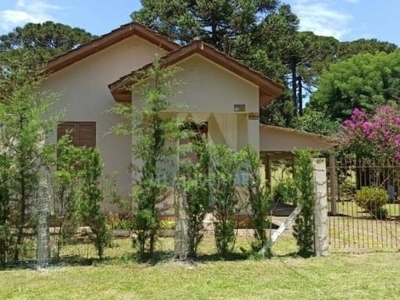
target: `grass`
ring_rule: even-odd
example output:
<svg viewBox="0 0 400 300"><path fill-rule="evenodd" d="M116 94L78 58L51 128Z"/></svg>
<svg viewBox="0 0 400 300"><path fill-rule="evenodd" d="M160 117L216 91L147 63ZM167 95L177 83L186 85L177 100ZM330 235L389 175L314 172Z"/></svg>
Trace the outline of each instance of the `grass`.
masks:
<svg viewBox="0 0 400 300"><path fill-rule="evenodd" d="M361 208L353 201L340 201L342 202L337 202L337 213L340 214L357 217L367 217L371 216L368 212L364 211L366 210ZM395 203L397 204L387 204L383 206L388 210L388 215L393 218L400 217L400 204Z"/></svg>
<svg viewBox="0 0 400 300"><path fill-rule="evenodd" d="M285 234L274 247L275 256L268 260L242 260L238 255L232 260L222 261L213 256L213 240L211 236L206 237L200 249L201 255L200 260L194 264L185 264L172 261L168 255L159 260L157 264L141 264L134 262L129 258L132 251L129 240L115 240L116 246L107 251L108 260L86 266L80 265L76 266L60 265L44 271L37 271L26 269L7 270L0 273L0 299L176 299L391 299L397 299L400 292L400 287L397 282L400 266L400 253L340 254L336 253L324 258L315 258L305 259L290 255L296 248L294 240L289 234ZM65 252L70 257L79 254L92 258L94 254L92 247L84 245L66 247ZM160 239L158 246L166 255L173 248L173 239ZM236 247L248 247L249 238L241 236Z"/></svg>

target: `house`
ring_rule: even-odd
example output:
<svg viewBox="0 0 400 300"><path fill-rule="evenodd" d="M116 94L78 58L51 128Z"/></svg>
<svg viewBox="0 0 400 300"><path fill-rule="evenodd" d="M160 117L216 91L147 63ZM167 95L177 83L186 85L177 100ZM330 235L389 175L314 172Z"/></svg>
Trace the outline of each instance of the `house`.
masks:
<svg viewBox="0 0 400 300"><path fill-rule="evenodd" d="M125 87L133 84L131 75L150 66L156 54L161 55L163 65L178 65L182 70L178 75L185 82L175 100L179 103L185 103L187 108L178 111L170 112L181 117L188 117L207 122L207 135L209 140L215 143L223 143L236 150L250 144L260 152L269 165L269 160L290 154L294 147L302 148L325 149L331 146L327 140L317 136L291 130L270 126L260 125L258 115L260 107L269 103L281 95L284 87L273 80L219 51L212 46L197 40L183 47L171 40L138 23L129 23L92 41L53 59L47 64L46 71L49 76L43 84L43 90L61 91L62 95L60 99L55 105L57 110L67 107L65 123L59 125L57 133L50 138L54 141L68 130L73 130L73 140L76 145L98 147L101 152L106 174L117 172L116 180L118 192L123 196L127 196L131 191L132 179L128 167L132 160L131 153L131 138L107 134L112 126L121 121L118 117L106 112L116 103L128 103L135 102L137 96Z"/></svg>

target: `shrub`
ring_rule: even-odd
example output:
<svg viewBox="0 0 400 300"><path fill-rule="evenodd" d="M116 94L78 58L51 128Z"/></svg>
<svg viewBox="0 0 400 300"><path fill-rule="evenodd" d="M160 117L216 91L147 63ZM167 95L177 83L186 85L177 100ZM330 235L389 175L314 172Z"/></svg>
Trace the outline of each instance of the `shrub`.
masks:
<svg viewBox="0 0 400 300"><path fill-rule="evenodd" d="M209 173L210 155L209 148L205 140L199 133L194 133L197 135L191 136L188 148L181 147L182 154L191 153L191 157L181 159L180 164L179 176L176 180L176 187L175 191L178 195L176 203L177 222L176 233L177 240L176 241L176 252L180 251L183 253L176 253L176 256L182 259L189 257L193 258L197 256L197 252L198 246L203 238L203 221L210 205ZM189 136L192 134L189 131Z"/></svg>
<svg viewBox="0 0 400 300"><path fill-rule="evenodd" d="M400 121L398 108L385 105L383 106L377 107L371 116L367 113L355 107L350 119L344 121L342 128L344 133L349 150L361 156L365 157L374 158L375 160L392 161L398 162L400 159L399 140L400 132Z"/></svg>
<svg viewBox="0 0 400 300"><path fill-rule="evenodd" d="M384 220L387 219L388 215L388 210L384 207L381 207L374 209L371 211L372 215L376 217L376 218L380 220Z"/></svg>
<svg viewBox="0 0 400 300"><path fill-rule="evenodd" d="M260 168L262 163L259 157L259 153L249 146L243 149L245 164L244 171L247 173L248 177L246 188L251 211L250 216L253 227L256 240L252 245L253 252L258 252L264 245L268 239L266 230L268 229L269 225L268 217L270 213L270 190L264 186L263 186L260 174Z"/></svg>
<svg viewBox="0 0 400 300"><path fill-rule="evenodd" d="M132 226L133 222L131 220L127 219L121 219L116 222L114 229L124 230L128 230L128 231L132 230L133 224Z"/></svg>
<svg viewBox="0 0 400 300"><path fill-rule="evenodd" d="M56 260L60 258L61 251L63 246L74 241L76 231L79 226L79 207L80 175L81 171L77 163L81 158L85 150L81 148L73 146L68 134L58 141L58 154L56 164L57 168L52 174L52 181L53 200L54 202L52 216L54 221L59 228L59 233L55 238L56 242L55 253Z"/></svg>
<svg viewBox="0 0 400 300"><path fill-rule="evenodd" d="M272 197L273 202L290 203L296 204L296 200L298 196L298 191L296 187L295 183L293 179L284 179L286 180L279 181L275 187L273 188Z"/></svg>
<svg viewBox="0 0 400 300"><path fill-rule="evenodd" d="M296 151L296 179L295 177L296 186L299 192L299 197L298 201L302 208L302 210L296 218L293 228L294 232L293 234L297 241L297 245L299 246L299 255L306 257L311 256L314 252L314 236L315 232L314 215L314 209L315 203L313 185L313 174L314 168L312 162L312 153L304 150Z"/></svg>
<svg viewBox="0 0 400 300"><path fill-rule="evenodd" d="M106 217L106 222L108 227L112 230L126 230L131 231L133 226L133 220L128 215L124 214L115 213L109 212Z"/></svg>
<svg viewBox="0 0 400 300"><path fill-rule="evenodd" d="M176 222L173 220L161 220L160 223L160 229L163 230L174 230L176 227Z"/></svg>
<svg viewBox="0 0 400 300"><path fill-rule="evenodd" d="M173 117L164 116L163 112L180 108L169 100L175 96L176 89L181 83L179 79L175 79L175 75L181 70L177 67L164 68L160 57L156 56L151 68L149 68L137 78L138 82L132 90L138 99L133 105L123 105L119 104L113 107L110 112L126 119L112 127L111 132L118 135L134 136L131 149L132 155L135 159L131 167L135 183L130 201L132 210L134 231L133 244L137 249L137 258L143 258L143 255L151 257L155 250L161 210L165 207L161 205L171 194L171 184L176 171L175 162L172 158L177 154L178 147L172 146L183 137L180 129L181 121ZM145 76L147 80L142 80Z"/></svg>
<svg viewBox="0 0 400 300"><path fill-rule="evenodd" d="M356 203L361 207L367 210L372 213L383 207L387 202L388 200L388 196L386 190L376 187L362 187L361 189L356 192L355 199Z"/></svg>
<svg viewBox="0 0 400 300"><path fill-rule="evenodd" d="M214 223L215 232L214 230L216 246L219 254L225 259L231 250L232 252L236 237L234 229L235 230L237 223L233 217L239 210L239 200L237 191L236 176L242 165L242 153L236 153L224 145L215 145L212 147L211 158L211 188L212 196L214 201L213 206L214 215L217 219Z"/></svg>
<svg viewBox="0 0 400 300"><path fill-rule="evenodd" d="M106 247L111 245L112 235L107 225L106 216L101 211L100 204L103 200L104 191L100 185L100 181L103 169L103 164L101 160L100 153L97 149L87 149L83 154L82 161L84 167L82 171L82 183L80 207L80 214L84 224L90 227L92 233L90 238L96 249L100 259L103 259L104 251Z"/></svg>

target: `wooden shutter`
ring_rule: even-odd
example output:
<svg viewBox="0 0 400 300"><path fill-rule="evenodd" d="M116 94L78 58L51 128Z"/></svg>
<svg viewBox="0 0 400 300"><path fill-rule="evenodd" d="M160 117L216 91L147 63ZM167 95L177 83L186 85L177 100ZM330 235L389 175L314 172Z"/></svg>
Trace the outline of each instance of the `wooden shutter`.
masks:
<svg viewBox="0 0 400 300"><path fill-rule="evenodd" d="M77 146L84 146L92 148L96 148L96 123L94 122L82 122L78 123Z"/></svg>
<svg viewBox="0 0 400 300"><path fill-rule="evenodd" d="M73 146L77 146L76 141L77 141L77 137L78 123L74 122L65 122L63 123L58 125L57 137L57 141L58 140L62 137L67 134L71 136Z"/></svg>
<svg viewBox="0 0 400 300"><path fill-rule="evenodd" d="M72 139L72 144L75 146L79 146L83 147L84 146L93 148L96 147L96 122L65 122L58 125L58 139L59 139L66 134L70 135Z"/></svg>

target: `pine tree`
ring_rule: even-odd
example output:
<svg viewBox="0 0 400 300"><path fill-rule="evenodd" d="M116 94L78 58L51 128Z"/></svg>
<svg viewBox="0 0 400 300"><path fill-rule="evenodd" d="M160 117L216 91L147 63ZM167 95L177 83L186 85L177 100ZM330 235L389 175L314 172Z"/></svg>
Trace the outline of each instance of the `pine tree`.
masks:
<svg viewBox="0 0 400 300"><path fill-rule="evenodd" d="M170 171L175 169L171 164L171 159L177 152L176 143L181 135L179 120L161 115L165 110L176 108L169 99L174 95L175 89L181 83L174 77L180 68L174 67L162 67L160 58L156 57L151 67L141 74L138 74L138 82L132 90L136 100L130 105L117 105L110 111L125 118L127 122L119 124L112 128L111 133L133 136L132 155L134 159L132 170L135 182L132 195L132 211L134 222L134 230L136 234L134 241L140 256L147 253L151 256L154 252L157 235L160 225L160 204L170 195L173 185L171 181L174 176Z"/></svg>
<svg viewBox="0 0 400 300"><path fill-rule="evenodd" d="M84 224L90 227L91 233L91 239L97 251L97 253L100 259L104 259L104 250L111 242L111 233L107 227L105 215L101 211L100 205L103 201L104 195L101 185L101 181L103 168L103 164L101 160L100 153L97 149L86 149L84 152L80 162L82 166L81 176L82 180L82 185L80 205L80 213Z"/></svg>
<svg viewBox="0 0 400 300"><path fill-rule="evenodd" d="M44 139L54 131L61 114L51 111L51 106L57 98L57 94L38 91L42 79L26 67L29 57L25 57L19 62L12 61L9 65L15 68L9 68L0 78L0 118L2 125L2 137L0 141L1 160L9 167L9 171L2 166L0 174L5 180L1 185L1 192L3 216L1 226L8 224L11 219L16 220L16 240L7 247L13 249L13 260L18 262L24 242L24 232L26 227L32 226L28 211L35 203L41 168L47 164L48 149L53 146L44 143Z"/></svg>
<svg viewBox="0 0 400 300"><path fill-rule="evenodd" d="M299 246L299 254L306 257L312 255L314 252L314 240L315 232L314 211L315 203L313 183L313 174L314 170L312 160L312 155L309 151L303 150L298 150L296 153L296 174L295 181L299 194L299 198L296 203L302 207L300 214L296 217L295 224L293 227L294 232L293 234L297 241L297 245Z"/></svg>

